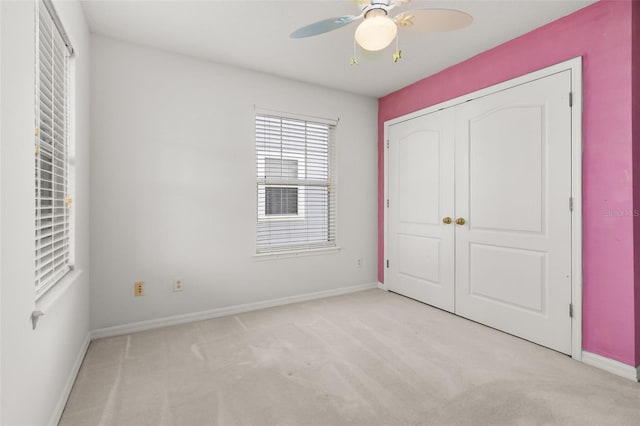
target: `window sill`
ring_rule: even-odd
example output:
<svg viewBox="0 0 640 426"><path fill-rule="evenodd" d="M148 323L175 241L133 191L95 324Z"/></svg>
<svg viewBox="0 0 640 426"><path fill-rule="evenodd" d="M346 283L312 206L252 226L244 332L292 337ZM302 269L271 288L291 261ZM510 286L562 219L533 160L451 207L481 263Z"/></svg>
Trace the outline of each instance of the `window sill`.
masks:
<svg viewBox="0 0 640 426"><path fill-rule="evenodd" d="M65 275L50 289L37 300L35 304L35 310L39 310L46 314L67 292L78 280L82 274L82 270L71 270Z"/></svg>
<svg viewBox="0 0 640 426"><path fill-rule="evenodd" d="M336 247L332 247L294 251L275 252L254 254L254 259L258 261L272 260L284 258L293 258L306 256L321 255L331 254L340 252L341 248L337 246Z"/></svg>

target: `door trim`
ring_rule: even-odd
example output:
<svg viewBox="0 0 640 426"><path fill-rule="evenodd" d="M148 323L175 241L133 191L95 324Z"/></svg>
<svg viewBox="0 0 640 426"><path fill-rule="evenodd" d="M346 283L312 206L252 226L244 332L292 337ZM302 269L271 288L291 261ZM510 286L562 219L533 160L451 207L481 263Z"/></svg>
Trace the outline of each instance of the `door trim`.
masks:
<svg viewBox="0 0 640 426"><path fill-rule="evenodd" d="M389 126L421 116L429 114L445 108L453 107L462 103L521 85L568 70L571 72L571 90L573 101L571 112L571 181L573 203L571 236L572 262L571 297L573 309L573 315L571 319L571 357L581 362L582 358L582 242L582 115L583 108L582 83L582 57L577 57L489 87L472 92L438 104L424 108L403 116L384 122L384 206L389 196L388 173L389 169L388 158L388 138ZM388 207L384 209L384 236L383 249L386 257L389 252L388 242L389 238ZM384 289L388 291L388 270L384 266Z"/></svg>

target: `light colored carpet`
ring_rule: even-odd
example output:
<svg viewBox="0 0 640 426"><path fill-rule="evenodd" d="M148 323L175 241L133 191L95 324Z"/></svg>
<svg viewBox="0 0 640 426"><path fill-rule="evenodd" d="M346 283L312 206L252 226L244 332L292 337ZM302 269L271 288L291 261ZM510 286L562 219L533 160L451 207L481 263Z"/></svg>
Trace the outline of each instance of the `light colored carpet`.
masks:
<svg viewBox="0 0 640 426"><path fill-rule="evenodd" d="M574 361L567 356L380 289L363 292L101 340L92 342L63 415L60 425L115 425L122 426L161 425L191 426L200 425L605 425L640 425L640 385Z"/></svg>

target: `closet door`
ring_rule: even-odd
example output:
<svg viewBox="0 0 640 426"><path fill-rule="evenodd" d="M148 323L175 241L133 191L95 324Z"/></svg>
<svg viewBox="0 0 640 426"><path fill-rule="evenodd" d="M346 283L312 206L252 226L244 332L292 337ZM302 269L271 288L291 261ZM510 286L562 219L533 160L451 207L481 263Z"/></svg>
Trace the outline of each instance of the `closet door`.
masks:
<svg viewBox="0 0 640 426"><path fill-rule="evenodd" d="M389 129L388 169L389 225L389 267L387 271L387 283L390 290L451 312L454 307L454 246L453 241L454 225L447 218L453 219L454 181L453 109L448 109L392 125Z"/></svg>
<svg viewBox="0 0 640 426"><path fill-rule="evenodd" d="M571 353L571 323L569 309L571 298L571 158L570 71L566 71L460 105L455 110L456 154L456 217L465 221L455 225L456 239L456 297L455 312L460 315L565 353Z"/></svg>

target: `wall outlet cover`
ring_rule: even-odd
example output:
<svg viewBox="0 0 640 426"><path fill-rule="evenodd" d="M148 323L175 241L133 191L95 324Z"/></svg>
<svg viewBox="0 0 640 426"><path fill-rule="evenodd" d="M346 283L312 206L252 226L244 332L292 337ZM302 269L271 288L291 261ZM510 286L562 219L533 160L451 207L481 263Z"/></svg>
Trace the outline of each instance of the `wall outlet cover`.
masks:
<svg viewBox="0 0 640 426"><path fill-rule="evenodd" d="M144 282L140 281L142 282L136 282L134 285L134 295L135 297L144 296Z"/></svg>
<svg viewBox="0 0 640 426"><path fill-rule="evenodd" d="M183 284L182 279L178 278L177 278L175 279L174 280L173 291L176 292L182 292L183 290Z"/></svg>

